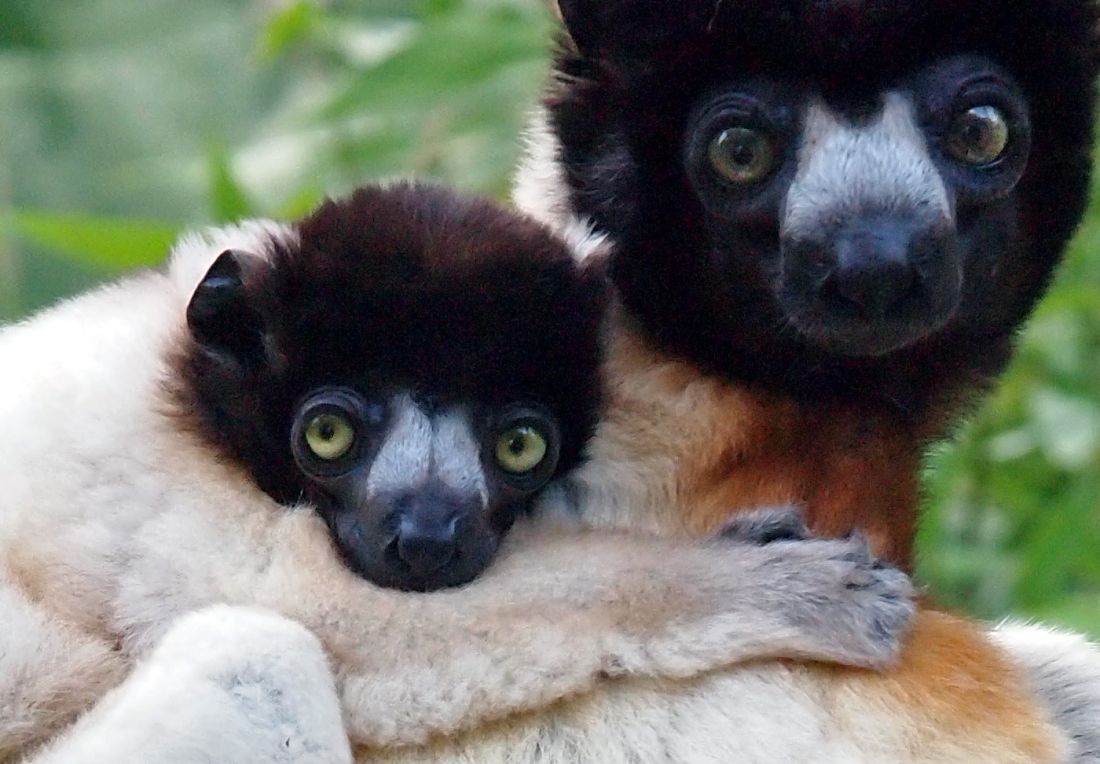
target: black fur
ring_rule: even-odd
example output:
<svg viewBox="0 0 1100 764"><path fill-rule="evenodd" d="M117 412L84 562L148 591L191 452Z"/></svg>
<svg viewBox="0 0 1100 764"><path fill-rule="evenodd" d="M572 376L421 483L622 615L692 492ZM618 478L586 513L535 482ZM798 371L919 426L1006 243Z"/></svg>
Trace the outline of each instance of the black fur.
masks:
<svg viewBox="0 0 1100 764"><path fill-rule="evenodd" d="M1083 211L1090 173L1097 59L1095 6L1081 0L675 0L561 0L561 11L576 41L564 40L556 60L557 77L547 101L552 127L559 138L574 208L613 235L619 246L611 274L627 305L659 342L715 373L822 405L834 400L880 398L889 411L920 412L946 408L1001 370L1010 355L1013 335L1044 290ZM962 303L953 320L938 331L886 356L855 358L832 353L790 330L751 253L777 248L776 220L764 216L750 229L725 232L703 208L683 167L684 130L695 103L718 82L755 75L814 90L854 120L873 107L871 96L933 61L957 54L982 54L1006 68L1021 86L1030 107L1033 136L1030 162L1014 193L988 210L1014 238L983 241L980 224L966 232L965 210L960 210L960 233L979 253L963 287ZM716 279L708 261L723 258L726 278Z"/></svg>
<svg viewBox="0 0 1100 764"><path fill-rule="evenodd" d="M595 425L599 403L600 328L605 300L604 276L595 269L579 269L567 248L538 225L486 201L466 199L440 189L402 184L391 188L364 188L343 201L328 201L297 226L301 244L275 247L267 263L233 252L222 256L245 262L245 268L225 267L243 284L245 304L228 313L249 319L223 327L202 314L191 316L191 331L178 358L177 408L195 420L204 438L246 467L261 488L277 500L288 504L309 496L312 486L295 466L291 446L292 421L303 395L323 386L350 388L370 400L404 389L432 401L492 405L526 401L540 404L556 417L563 436L557 474L576 466Z"/></svg>

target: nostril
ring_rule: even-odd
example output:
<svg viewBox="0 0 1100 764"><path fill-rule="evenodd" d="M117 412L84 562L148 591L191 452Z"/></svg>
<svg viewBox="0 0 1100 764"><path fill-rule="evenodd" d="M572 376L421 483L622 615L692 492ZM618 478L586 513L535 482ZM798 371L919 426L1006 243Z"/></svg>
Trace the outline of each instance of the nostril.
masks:
<svg viewBox="0 0 1100 764"><path fill-rule="evenodd" d="M908 263L895 261L862 263L848 267L837 267L829 281L833 283L831 288L835 295L872 318L883 318L910 294L916 281L916 273Z"/></svg>

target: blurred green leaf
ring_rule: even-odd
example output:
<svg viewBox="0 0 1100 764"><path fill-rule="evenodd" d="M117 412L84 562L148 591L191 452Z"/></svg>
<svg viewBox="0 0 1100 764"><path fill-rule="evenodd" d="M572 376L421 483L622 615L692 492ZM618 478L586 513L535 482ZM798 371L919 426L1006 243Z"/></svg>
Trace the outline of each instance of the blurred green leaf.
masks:
<svg viewBox="0 0 1100 764"><path fill-rule="evenodd" d="M220 223L236 221L256 215L255 207L234 175L228 155L222 148L211 149L209 157L210 191L211 211L215 221Z"/></svg>
<svg viewBox="0 0 1100 764"><path fill-rule="evenodd" d="M309 0L297 0L272 16L263 27L258 46L259 54L263 60L270 61L286 54L288 50L301 44L308 40L316 28L321 16L321 11L316 2Z"/></svg>
<svg viewBox="0 0 1100 764"><path fill-rule="evenodd" d="M90 264L105 270L116 271L159 263L163 261L176 237L179 227L173 224L107 219L84 215L46 212L16 211L0 218L0 235L6 232L85 264Z"/></svg>
<svg viewBox="0 0 1100 764"><path fill-rule="evenodd" d="M322 190L314 187L306 186L299 190L294 196L282 203L275 216L278 219L294 220L305 216L315 208L325 196Z"/></svg>

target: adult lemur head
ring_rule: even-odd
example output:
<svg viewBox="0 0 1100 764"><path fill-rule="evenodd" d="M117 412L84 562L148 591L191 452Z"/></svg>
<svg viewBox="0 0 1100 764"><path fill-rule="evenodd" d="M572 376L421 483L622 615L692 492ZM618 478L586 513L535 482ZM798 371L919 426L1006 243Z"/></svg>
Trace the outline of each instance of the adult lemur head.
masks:
<svg viewBox="0 0 1100 764"><path fill-rule="evenodd" d="M1006 359L1013 331L1042 292L1083 208L1090 167L1096 20L1093 5L1083 0L1032 0L1009 4L995 0L678 0L560 0L560 10L572 38L556 59L556 80L546 104L571 207L611 234L619 246L612 272L626 304L660 343L723 375L816 400L881 393L905 411L997 371Z"/></svg>
<svg viewBox="0 0 1100 764"><path fill-rule="evenodd" d="M481 201L466 200L433 188L401 186L361 190L345 201L327 203L293 229L293 237L272 240L266 252L227 251L219 257L200 284L188 308L189 334L179 358L179 408L197 420L199 433L245 467L263 489L283 504L305 499L319 508L351 567L379 584L409 589L428 589L468 582L490 561L500 536L541 486L576 463L596 418L603 277L577 267L573 252L539 225Z"/></svg>

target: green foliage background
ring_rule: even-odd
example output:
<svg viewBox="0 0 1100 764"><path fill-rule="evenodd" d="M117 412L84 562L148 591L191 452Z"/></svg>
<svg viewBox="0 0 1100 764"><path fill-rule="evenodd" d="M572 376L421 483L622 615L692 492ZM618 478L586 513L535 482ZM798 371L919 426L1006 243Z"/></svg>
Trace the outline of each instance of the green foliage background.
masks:
<svg viewBox="0 0 1100 764"><path fill-rule="evenodd" d="M323 2L258 0L5 0L0 6L0 319L13 319L125 268L159 262L179 228L257 214L287 216L303 213L325 193L337 194L366 179L414 174L504 196L519 148L518 134L543 78L552 21L538 0L376 0ZM931 456L926 483L928 511L921 531L921 574L941 599L982 616L1038 617L1100 635L1100 209L1095 204L1055 288L1021 339L1019 358L999 390L960 431L956 442Z"/></svg>

